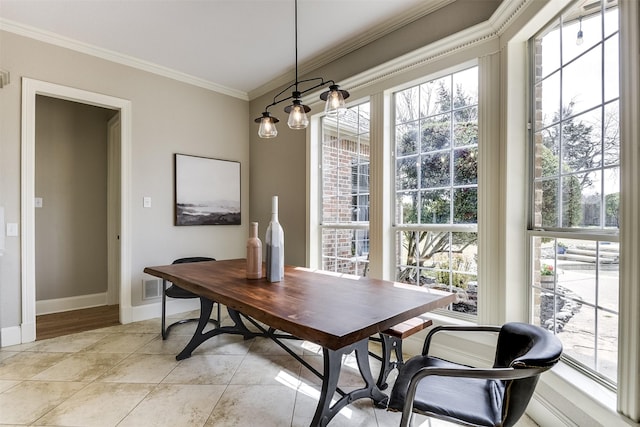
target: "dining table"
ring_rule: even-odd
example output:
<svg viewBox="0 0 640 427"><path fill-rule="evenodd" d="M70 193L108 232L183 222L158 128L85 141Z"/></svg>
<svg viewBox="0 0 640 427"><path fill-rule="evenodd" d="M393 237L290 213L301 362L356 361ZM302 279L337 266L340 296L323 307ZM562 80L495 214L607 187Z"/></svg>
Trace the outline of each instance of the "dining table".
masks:
<svg viewBox="0 0 640 427"><path fill-rule="evenodd" d="M342 408L358 399L370 398L376 406L385 408L388 396L375 384L369 362L369 338L405 321L454 302L454 294L438 290L385 280L286 265L283 280L271 283L265 278L247 279L246 258L214 261L146 267L143 272L162 279L164 288L170 282L199 296L201 303L199 324L192 338L177 356L178 360L188 358L197 347L211 337L226 333L242 335L246 339L261 336L268 336L322 380L321 394L310 426L326 426ZM348 393L338 388L343 356L355 353L358 369L365 385ZM323 371L318 372L285 344L288 339L309 341L321 347L323 355ZM226 306L232 325L219 325L215 328L205 331L214 302ZM340 396L332 406L332 399L336 393ZM254 327L250 329L244 321L250 322Z"/></svg>

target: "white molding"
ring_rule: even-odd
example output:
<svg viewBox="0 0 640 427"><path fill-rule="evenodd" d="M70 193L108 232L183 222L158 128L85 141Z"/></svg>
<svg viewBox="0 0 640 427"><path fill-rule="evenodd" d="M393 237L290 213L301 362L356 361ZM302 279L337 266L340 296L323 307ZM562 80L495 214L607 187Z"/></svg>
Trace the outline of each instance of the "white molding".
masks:
<svg viewBox="0 0 640 427"><path fill-rule="evenodd" d="M621 188L620 279L619 318L618 382L618 398L617 409L635 421L640 421L640 322L638 311L640 304L640 265L637 260L640 249L640 196L637 185L640 180L640 126L638 122L640 114L640 4L635 0L624 0L619 2L620 10L620 140Z"/></svg>
<svg viewBox="0 0 640 427"><path fill-rule="evenodd" d="M105 49L62 36L58 34L22 24L2 18L0 18L0 30L6 31L43 42L72 50L151 73L206 89L236 98L247 101L249 100L247 93L208 81L204 79L197 77L156 64L113 51Z"/></svg>
<svg viewBox="0 0 640 427"><path fill-rule="evenodd" d="M121 122L121 248L120 293L120 323L131 323L131 240L130 231L131 217L130 208L131 164L131 101L123 99L23 77L22 82L22 128L21 151L21 270L22 310L21 339L23 343L35 340L35 319L36 313L35 282L35 211L34 207L35 187L35 147L36 95L44 95L85 104L120 110Z"/></svg>
<svg viewBox="0 0 640 427"><path fill-rule="evenodd" d="M97 293L95 294L83 295L70 297L36 301L36 315L55 313L88 308L107 305L107 293Z"/></svg>
<svg viewBox="0 0 640 427"><path fill-rule="evenodd" d="M200 309L199 299L167 299L166 308L166 315L170 316L175 314L187 312ZM132 321L136 322L139 321L157 318L161 317L161 302L156 303L140 305L132 308Z"/></svg>

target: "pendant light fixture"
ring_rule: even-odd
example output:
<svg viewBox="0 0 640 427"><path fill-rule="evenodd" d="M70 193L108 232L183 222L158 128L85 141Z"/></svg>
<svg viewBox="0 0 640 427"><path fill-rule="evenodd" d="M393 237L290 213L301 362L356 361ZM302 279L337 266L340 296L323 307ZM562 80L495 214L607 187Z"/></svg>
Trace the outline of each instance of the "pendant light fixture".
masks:
<svg viewBox="0 0 640 427"><path fill-rule="evenodd" d="M337 115L346 111L345 99L349 98L349 93L345 90L341 90L337 84L332 80L325 80L321 77L302 80L298 80L298 21L297 0L294 0L295 50L295 81L282 91L275 96L272 103L266 106L262 116L254 120L259 124L258 136L262 138L274 138L278 134L275 124L280 121L269 113L269 108L284 102L291 100L291 104L284 108L284 111L289 114L287 124L292 129L305 129L308 125L309 121L307 115L310 111L310 107L303 104L301 99L303 95L313 90L329 85L329 89L320 95L321 100L326 101L325 108L326 115ZM300 85L312 84L310 83L315 82L311 87L301 90ZM290 96L283 98L280 97L293 88Z"/></svg>
<svg viewBox="0 0 640 427"><path fill-rule="evenodd" d="M584 41L582 27L582 15L579 19L579 30L577 34L576 43L577 47L578 46L582 45Z"/></svg>

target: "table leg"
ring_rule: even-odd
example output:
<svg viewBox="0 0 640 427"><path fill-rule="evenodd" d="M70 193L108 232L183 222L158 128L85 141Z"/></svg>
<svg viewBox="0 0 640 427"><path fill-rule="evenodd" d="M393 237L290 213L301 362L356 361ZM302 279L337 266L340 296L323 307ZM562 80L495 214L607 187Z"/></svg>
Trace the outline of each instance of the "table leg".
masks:
<svg viewBox="0 0 640 427"><path fill-rule="evenodd" d="M201 307L200 316L197 328L192 338L182 351L176 357L177 360L182 360L191 357L192 352L200 345L211 337L224 333L243 335L246 340L254 337L260 335L250 331L244 324L236 311L228 308L229 316L234 321L234 326L222 326L220 325L216 328L203 333L204 329L207 325L212 311L214 302L211 300L200 297Z"/></svg>
<svg viewBox="0 0 640 427"><path fill-rule="evenodd" d="M313 427L318 426L322 427L326 426L333 417L346 405L358 399L365 398L371 398L376 406L385 408L389 397L381 391L376 384L371 372L368 356L368 338L338 350L323 349L324 369L323 380L320 397L311 425ZM343 396L331 407L331 401L336 391L339 377L342 366L342 357L354 351L354 349L359 370L362 377L366 384L364 388L355 390Z"/></svg>
<svg viewBox="0 0 640 427"><path fill-rule="evenodd" d="M382 356L378 358L381 362L381 367L378 379L376 383L381 390L385 390L388 386L387 379L392 370L396 368L399 370L402 366L404 364L402 352L402 339L392 336L384 334L380 334L380 339ZM391 361L391 353L393 349L396 359L395 361Z"/></svg>

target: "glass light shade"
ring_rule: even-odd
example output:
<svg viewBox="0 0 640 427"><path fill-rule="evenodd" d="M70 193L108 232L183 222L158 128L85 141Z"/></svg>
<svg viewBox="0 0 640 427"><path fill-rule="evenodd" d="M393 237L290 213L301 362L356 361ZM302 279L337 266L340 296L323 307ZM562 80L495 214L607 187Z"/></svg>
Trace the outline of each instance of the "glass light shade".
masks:
<svg viewBox="0 0 640 427"><path fill-rule="evenodd" d="M576 45L580 46L581 45L582 45L584 41L583 36L583 31L581 30L579 30L577 34Z"/></svg>
<svg viewBox="0 0 640 427"><path fill-rule="evenodd" d="M334 115L341 114L346 112L346 104L341 90L336 89L330 91L327 97L325 105L325 113L328 115Z"/></svg>
<svg viewBox="0 0 640 427"><path fill-rule="evenodd" d="M260 138L273 138L277 136L278 132L274 121L272 117L268 116L263 116L260 121L260 125L259 127L258 134Z"/></svg>
<svg viewBox="0 0 640 427"><path fill-rule="evenodd" d="M290 112L288 120L288 124L289 128L294 129L305 129L308 125L309 121L307 115L305 111L305 106L300 104L299 101L294 101L294 104L290 108Z"/></svg>

